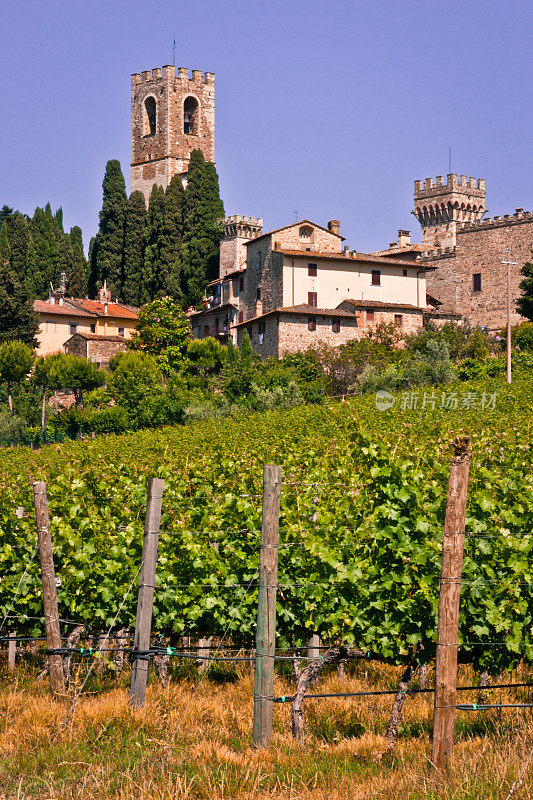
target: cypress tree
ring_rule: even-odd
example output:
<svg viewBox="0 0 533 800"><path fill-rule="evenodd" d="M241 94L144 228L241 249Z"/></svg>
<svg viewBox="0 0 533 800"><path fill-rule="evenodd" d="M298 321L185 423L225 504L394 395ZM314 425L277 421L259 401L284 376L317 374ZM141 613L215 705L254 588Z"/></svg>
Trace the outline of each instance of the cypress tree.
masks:
<svg viewBox="0 0 533 800"><path fill-rule="evenodd" d="M165 196L163 188L154 184L150 197L146 221L144 239L144 258L140 301L142 305L165 295L165 287L162 278L162 267L160 250L163 236Z"/></svg>
<svg viewBox="0 0 533 800"><path fill-rule="evenodd" d="M182 265L182 289L188 304L198 304L202 297L207 283L215 273L222 231L218 221L224 214L224 207L220 198L217 173L213 163L206 163L202 151L196 150L191 153L188 177L188 183L184 197Z"/></svg>
<svg viewBox="0 0 533 800"><path fill-rule="evenodd" d="M520 284L520 288L522 292L522 296L518 300L516 306L520 314L533 322L533 263L527 262L522 268L521 272L524 277Z"/></svg>
<svg viewBox="0 0 533 800"><path fill-rule="evenodd" d="M45 299L49 293L50 283L57 285L60 275L62 260L61 245L58 233L57 219L53 216L49 202L44 208L36 207L30 226L33 246L33 254L35 261L35 269L29 277L34 294L37 298Z"/></svg>
<svg viewBox="0 0 533 800"><path fill-rule="evenodd" d="M144 237L146 218L146 206L144 195L139 191L134 191L129 198L125 224L124 253L124 271L122 295L123 302L136 306L140 305L141 299L141 289L143 274L144 246Z"/></svg>
<svg viewBox="0 0 533 800"><path fill-rule="evenodd" d="M9 262L11 251L7 230L7 223L3 224L0 224L0 269L4 264Z"/></svg>
<svg viewBox="0 0 533 800"><path fill-rule="evenodd" d="M81 298L85 297L86 287L86 270L87 266L83 248L82 232L80 226L74 226L68 235L72 257L70 265L70 270L67 274L69 294L73 297Z"/></svg>
<svg viewBox="0 0 533 800"><path fill-rule="evenodd" d="M0 231L0 342L14 340L19 340L35 347L37 343L35 338L38 328L38 318L33 309L31 298L25 280L20 278L10 259L11 251L7 235L7 223L4 223Z"/></svg>
<svg viewBox="0 0 533 800"><path fill-rule="evenodd" d="M7 232L11 251L10 256L10 264L19 280L25 281L27 277L27 259L29 240L29 227L26 217L19 212L15 212L7 221Z"/></svg>
<svg viewBox="0 0 533 800"><path fill-rule="evenodd" d="M6 205L3 205L0 209L0 227L4 221L8 219L13 215L14 211L14 209Z"/></svg>
<svg viewBox="0 0 533 800"><path fill-rule="evenodd" d="M176 301L181 302L183 298L180 282L181 274L181 252L183 225L183 213L184 191L181 176L175 175L171 180L165 194L164 221L160 252L162 273L165 285L164 289L166 294L173 297Z"/></svg>
<svg viewBox="0 0 533 800"><path fill-rule="evenodd" d="M119 160L111 160L107 162L103 183L103 203L99 218L98 245L96 251L95 268L90 277L90 286L93 293L106 281L109 288L114 296L121 296L122 286L124 251L124 231L126 212L128 201L124 179Z"/></svg>

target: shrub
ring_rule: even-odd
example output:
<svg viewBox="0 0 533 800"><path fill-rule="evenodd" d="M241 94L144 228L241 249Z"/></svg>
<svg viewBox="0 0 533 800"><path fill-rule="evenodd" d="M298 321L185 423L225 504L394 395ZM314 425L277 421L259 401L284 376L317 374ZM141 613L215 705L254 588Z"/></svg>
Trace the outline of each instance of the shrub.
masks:
<svg viewBox="0 0 533 800"><path fill-rule="evenodd" d="M0 411L0 445L5 446L9 446L15 444L20 444L24 442L27 436L27 428L24 420L14 414Z"/></svg>
<svg viewBox="0 0 533 800"><path fill-rule="evenodd" d="M523 352L529 352L533 353L533 322L526 322L513 328L512 327L511 336L512 344L519 350Z"/></svg>
<svg viewBox="0 0 533 800"><path fill-rule="evenodd" d="M291 407L302 405L304 401L302 393L299 387L295 381L291 381L286 387L278 386L271 389L252 384L252 389L249 401L252 409L259 411L268 411L276 408Z"/></svg>

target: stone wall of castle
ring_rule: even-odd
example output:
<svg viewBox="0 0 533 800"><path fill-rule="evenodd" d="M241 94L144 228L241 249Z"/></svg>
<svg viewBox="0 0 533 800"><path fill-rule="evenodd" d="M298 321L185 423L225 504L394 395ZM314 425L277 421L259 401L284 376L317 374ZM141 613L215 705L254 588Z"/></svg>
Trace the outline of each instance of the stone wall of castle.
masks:
<svg viewBox="0 0 533 800"><path fill-rule="evenodd" d="M459 314L472 324L484 326L491 330L497 330L506 326L507 302L507 267L500 260L511 260L519 263L511 268L512 325L525 320L516 312L516 301L520 295L519 285L522 279L520 271L524 263L533 259L533 214L518 209L513 216L508 215L464 226L457 231L456 248L429 252L422 262L438 268L427 274L427 292L443 303L439 310ZM474 285L474 275L481 275Z"/></svg>

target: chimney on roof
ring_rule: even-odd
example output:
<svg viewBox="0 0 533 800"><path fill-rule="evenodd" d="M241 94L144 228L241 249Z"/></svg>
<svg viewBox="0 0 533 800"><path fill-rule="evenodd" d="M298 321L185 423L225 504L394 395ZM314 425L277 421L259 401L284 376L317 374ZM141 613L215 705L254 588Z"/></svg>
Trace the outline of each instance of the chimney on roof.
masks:
<svg viewBox="0 0 533 800"><path fill-rule="evenodd" d="M410 246L411 242L410 237L410 230L404 230L400 229L398 232L398 247L405 247Z"/></svg>
<svg viewBox="0 0 533 800"><path fill-rule="evenodd" d="M340 225L340 221L338 220L330 220L328 223L328 227L329 231L335 234L339 234Z"/></svg>
<svg viewBox="0 0 533 800"><path fill-rule="evenodd" d="M99 290L98 295L98 301L105 304L106 303L111 302L112 298L111 297L111 291L107 289L107 283L108 282L104 281L104 287Z"/></svg>

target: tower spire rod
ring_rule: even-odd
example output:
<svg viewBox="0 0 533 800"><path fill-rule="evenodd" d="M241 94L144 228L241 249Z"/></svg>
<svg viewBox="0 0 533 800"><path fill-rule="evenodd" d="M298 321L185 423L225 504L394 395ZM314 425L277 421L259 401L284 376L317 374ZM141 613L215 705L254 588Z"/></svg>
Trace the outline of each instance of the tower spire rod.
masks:
<svg viewBox="0 0 533 800"><path fill-rule="evenodd" d="M172 64L173 62L173 66L175 66L175 57L176 45L176 41L174 38L172 47L173 59Z"/></svg>

